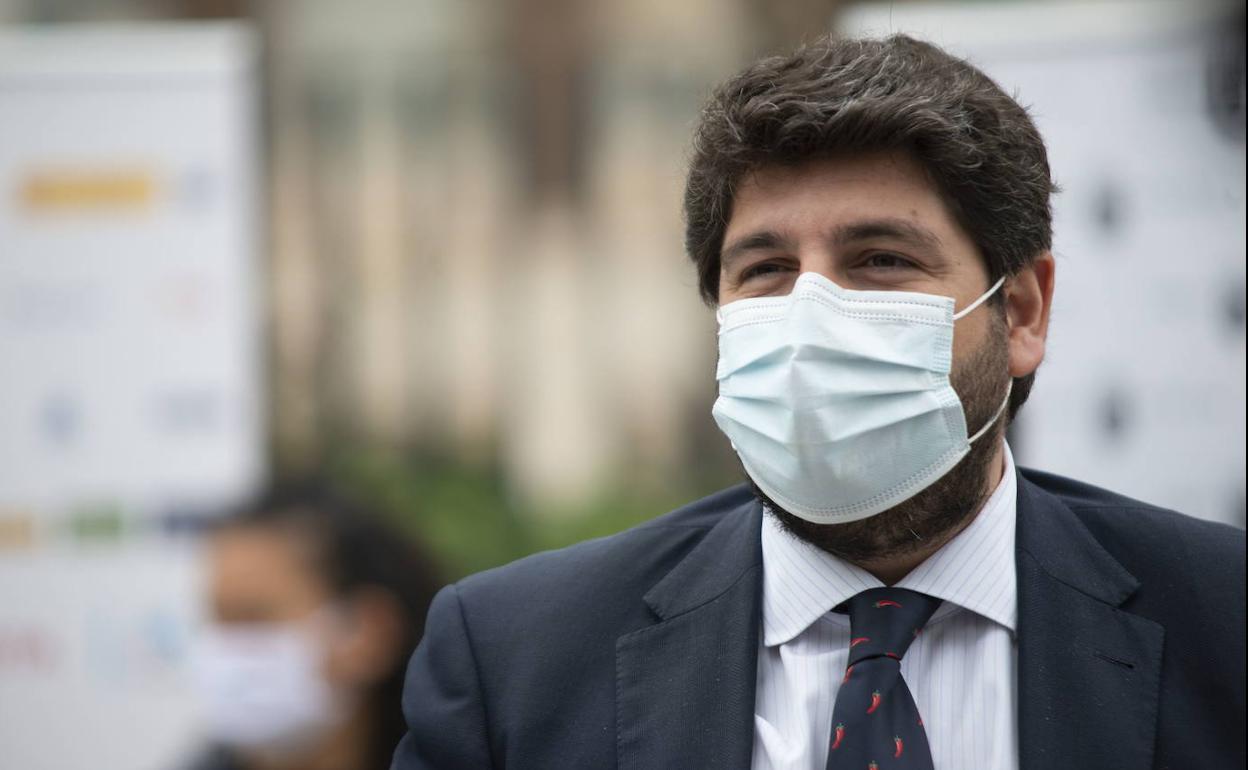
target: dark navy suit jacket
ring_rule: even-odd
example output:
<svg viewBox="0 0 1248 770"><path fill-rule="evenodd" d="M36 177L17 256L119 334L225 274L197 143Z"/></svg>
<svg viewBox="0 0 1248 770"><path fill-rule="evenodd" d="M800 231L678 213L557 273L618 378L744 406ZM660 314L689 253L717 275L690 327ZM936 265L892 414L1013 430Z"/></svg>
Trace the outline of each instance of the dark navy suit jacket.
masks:
<svg viewBox="0 0 1248 770"><path fill-rule="evenodd" d="M762 573L759 506L743 486L722 492L619 535L528 558L444 588L432 604L424 638L410 662L403 706L410 730L395 754L394 770L505 768L749 769L751 758ZM1019 750L1022 770L1231 770L1245 765L1245 533L1168 512L1081 483L1033 471L1019 473L1017 530Z"/></svg>

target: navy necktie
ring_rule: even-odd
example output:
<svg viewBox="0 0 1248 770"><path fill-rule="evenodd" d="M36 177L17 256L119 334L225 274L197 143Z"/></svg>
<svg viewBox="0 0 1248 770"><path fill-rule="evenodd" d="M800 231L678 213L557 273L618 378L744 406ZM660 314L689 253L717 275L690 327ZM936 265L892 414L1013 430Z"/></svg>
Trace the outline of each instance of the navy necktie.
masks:
<svg viewBox="0 0 1248 770"><path fill-rule="evenodd" d="M827 770L933 770L933 762L922 721L912 696L900 672L900 660L940 604L940 600L914 591L886 587L867 590L854 596L843 605L850 615L851 633L849 663L834 706Z"/></svg>

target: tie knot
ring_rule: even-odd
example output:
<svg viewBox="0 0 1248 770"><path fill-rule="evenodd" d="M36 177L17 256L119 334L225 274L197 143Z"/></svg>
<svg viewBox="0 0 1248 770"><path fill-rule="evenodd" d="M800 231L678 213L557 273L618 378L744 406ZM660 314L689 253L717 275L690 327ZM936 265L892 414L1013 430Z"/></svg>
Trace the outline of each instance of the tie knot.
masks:
<svg viewBox="0 0 1248 770"><path fill-rule="evenodd" d="M868 658L885 656L900 660L942 601L916 591L887 587L865 590L845 602L851 623L850 665Z"/></svg>

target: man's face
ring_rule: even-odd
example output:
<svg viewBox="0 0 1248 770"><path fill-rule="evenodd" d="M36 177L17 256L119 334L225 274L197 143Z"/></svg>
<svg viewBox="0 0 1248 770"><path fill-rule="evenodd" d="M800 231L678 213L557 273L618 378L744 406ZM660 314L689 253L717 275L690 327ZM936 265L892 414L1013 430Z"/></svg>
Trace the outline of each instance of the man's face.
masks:
<svg viewBox="0 0 1248 770"><path fill-rule="evenodd" d="M792 167L768 166L746 177L739 187L721 252L720 305L744 298L786 295L802 272L816 272L846 289L906 291L953 297L956 309L964 308L989 289L989 276L977 247L958 224L920 166L905 154L882 153L815 161ZM1001 430L1000 423L973 445L969 454L945 476L911 498L871 518L846 524L813 525L783 510L755 487L755 492L788 530L829 552L858 563L890 558L950 537L974 514L987 493ZM989 304L959 320L954 331L951 383L961 399L969 431L974 432L991 420L1004 398L1010 375L1007 322L999 304Z"/></svg>

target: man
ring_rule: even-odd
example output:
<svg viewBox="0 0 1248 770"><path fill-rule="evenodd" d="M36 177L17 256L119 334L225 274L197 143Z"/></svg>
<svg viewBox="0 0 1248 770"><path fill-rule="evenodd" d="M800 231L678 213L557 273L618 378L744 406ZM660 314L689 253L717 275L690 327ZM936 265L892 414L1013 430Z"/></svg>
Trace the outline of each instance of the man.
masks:
<svg viewBox="0 0 1248 770"><path fill-rule="evenodd" d="M1231 768L1244 766L1244 535L1234 529L1197 521L1070 480L1014 467L1003 430L1026 398L1044 350L1054 279L1049 198L1054 190L1042 141L1025 111L973 67L921 42L896 36L884 41L821 41L787 57L760 61L722 86L703 111L686 190L687 242L705 299L718 306L720 325L716 420L738 452L750 480L633 530L479 574L439 593L409 670L403 705L410 730L395 755L394 768L820 768L1053 769Z"/></svg>

